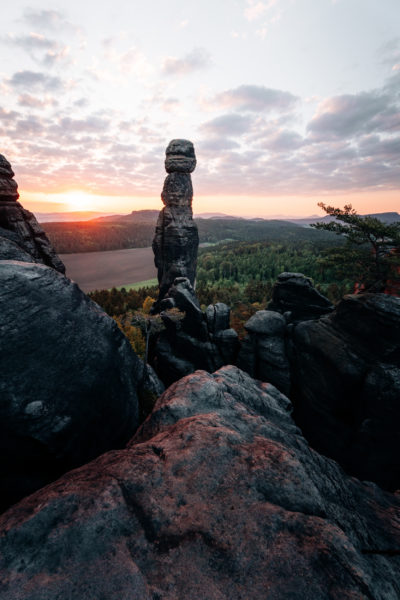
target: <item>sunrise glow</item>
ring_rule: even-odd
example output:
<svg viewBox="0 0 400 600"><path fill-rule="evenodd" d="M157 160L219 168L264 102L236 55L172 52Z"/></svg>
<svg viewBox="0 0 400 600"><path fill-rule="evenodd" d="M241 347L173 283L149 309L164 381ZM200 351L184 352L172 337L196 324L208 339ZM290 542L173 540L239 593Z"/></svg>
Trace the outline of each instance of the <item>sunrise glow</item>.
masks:
<svg viewBox="0 0 400 600"><path fill-rule="evenodd" d="M310 0L294 1L222 0L217 5L209 0L144 3L137 12L121 0L111 3L57 3L49 9L36 0L28 11L23 0L14 1L0 25L2 53L0 120L0 151L12 162L24 206L34 211L96 211L124 213L147 208L159 208L164 171L164 151L170 139L182 137L193 141L199 165L193 175L195 212L219 212L249 216L304 215L316 213L318 200L338 205L353 203L359 212L398 210L400 204L399 133L400 40L398 36L398 0L385 0L384 4L359 0Z"/></svg>

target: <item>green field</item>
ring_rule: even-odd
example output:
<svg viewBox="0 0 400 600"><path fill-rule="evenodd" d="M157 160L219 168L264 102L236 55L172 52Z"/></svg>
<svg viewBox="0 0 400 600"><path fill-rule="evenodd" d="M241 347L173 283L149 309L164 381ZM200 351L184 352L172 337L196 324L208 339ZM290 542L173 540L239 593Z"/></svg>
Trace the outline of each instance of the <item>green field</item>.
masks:
<svg viewBox="0 0 400 600"><path fill-rule="evenodd" d="M158 281L157 278L152 278L154 279L150 279L130 284L123 285L116 288L118 290L122 290L120 289L125 288L127 291L132 290L137 290L140 288L153 286L158 285Z"/></svg>

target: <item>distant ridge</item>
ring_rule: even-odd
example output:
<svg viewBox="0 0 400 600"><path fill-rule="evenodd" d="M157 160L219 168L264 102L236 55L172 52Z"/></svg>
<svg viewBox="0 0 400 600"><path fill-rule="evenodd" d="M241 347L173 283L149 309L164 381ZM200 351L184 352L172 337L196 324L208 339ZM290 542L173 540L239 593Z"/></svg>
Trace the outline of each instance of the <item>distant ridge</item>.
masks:
<svg viewBox="0 0 400 600"><path fill-rule="evenodd" d="M204 219L231 219L229 220L236 219L243 219L243 217L241 217L233 215L229 215L222 213L215 212L215 213L210 212L206 212L204 213L199 213L194 215L195 220L199 218Z"/></svg>
<svg viewBox="0 0 400 600"><path fill-rule="evenodd" d="M93 220L97 222L134 222L138 223L143 222L143 223L148 222L155 223L155 222L160 211L158 210L145 209L141 210L133 211L126 215L117 214L99 217Z"/></svg>
<svg viewBox="0 0 400 600"><path fill-rule="evenodd" d="M58 222L75 222L92 221L96 223L114 222L155 224L160 210L151 209L135 210L128 214L117 214L103 213L91 211L83 211L52 213L34 213L39 222L45 223ZM281 216L261 217L243 217L215 212L216 213L207 212L193 215L195 219L214 220L263 222L272 221L278 221L290 223L300 226L308 226L311 224L319 222L329 222L335 219L329 216L320 216L312 215L308 217L300 218L294 218ZM394 212L372 213L364 216L371 216L379 219L386 223L392 223L400 221L400 213Z"/></svg>
<svg viewBox="0 0 400 600"><path fill-rule="evenodd" d="M73 222L86 221L95 219L99 217L105 217L111 213L107 213L96 211L84 211L62 212L54 212L46 213L30 211L34 213L38 221L42 223L53 222Z"/></svg>
<svg viewBox="0 0 400 600"><path fill-rule="evenodd" d="M298 219L285 219L288 221L295 224L302 226L308 226L315 223L320 222L327 223L335 220L335 218L327 215L323 217L309 217ZM400 214L396 212L385 212L381 213L369 213L361 216L370 216L378 219L387 224L394 223L400 221Z"/></svg>

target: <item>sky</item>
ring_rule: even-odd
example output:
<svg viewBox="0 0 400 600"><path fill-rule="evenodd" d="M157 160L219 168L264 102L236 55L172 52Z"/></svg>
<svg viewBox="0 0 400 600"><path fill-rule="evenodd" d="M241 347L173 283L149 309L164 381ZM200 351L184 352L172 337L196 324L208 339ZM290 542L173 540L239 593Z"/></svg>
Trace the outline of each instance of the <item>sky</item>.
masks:
<svg viewBox="0 0 400 600"><path fill-rule="evenodd" d="M125 213L144 208L162 208L160 196L164 178L164 152L170 139L189 138L195 145L198 165L193 175L195 213L218 212L248 216L301 216L321 213L318 202L341 206L351 203L358 213L400 211L400 0L140 0L66 1L16 0L3 6L0 27L0 152L12 163L24 207L36 212L88 210Z"/></svg>

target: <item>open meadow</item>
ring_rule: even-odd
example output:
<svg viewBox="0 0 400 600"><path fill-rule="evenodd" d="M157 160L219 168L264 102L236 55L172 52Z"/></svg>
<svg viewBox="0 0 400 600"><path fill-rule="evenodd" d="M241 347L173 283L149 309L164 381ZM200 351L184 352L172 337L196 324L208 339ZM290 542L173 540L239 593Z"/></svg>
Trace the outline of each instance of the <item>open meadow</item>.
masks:
<svg viewBox="0 0 400 600"><path fill-rule="evenodd" d="M77 282L83 291L87 292L98 289L105 289L122 286L156 278L156 269L154 265L154 255L151 247L145 248L134 248L110 251L67 254L59 255L66 266L66 273L68 277Z"/></svg>

